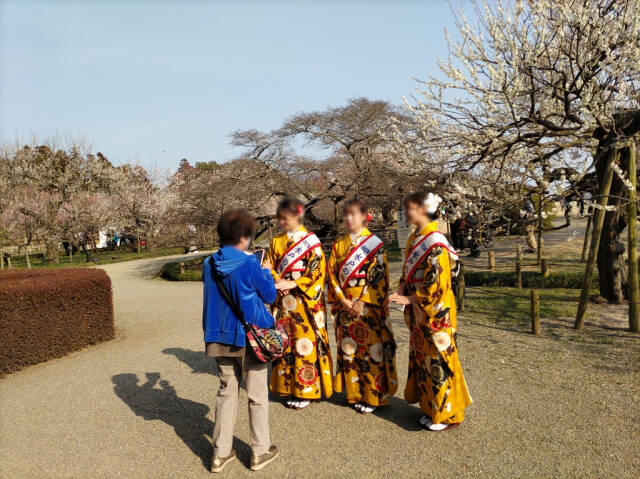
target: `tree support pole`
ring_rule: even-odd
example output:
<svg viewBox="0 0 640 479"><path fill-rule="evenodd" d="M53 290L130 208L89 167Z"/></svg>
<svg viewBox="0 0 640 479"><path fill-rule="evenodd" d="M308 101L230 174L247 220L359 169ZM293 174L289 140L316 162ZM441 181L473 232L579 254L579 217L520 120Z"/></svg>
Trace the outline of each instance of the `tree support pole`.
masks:
<svg viewBox="0 0 640 479"><path fill-rule="evenodd" d="M581 293L573 329L580 330L584 325L585 316L589 300L589 295L601 234L605 216L607 203L613 176L613 170L612 166L617 156L617 149L611 148L608 154L607 164L603 179L598 202L599 207L595 208L593 212L593 230L588 259L586 264Z"/></svg>
<svg viewBox="0 0 640 479"><path fill-rule="evenodd" d="M589 242L589 235L591 231L591 229L593 213L588 216L588 219L585 232L585 233L582 252L580 261L583 263L586 261L587 257L588 248Z"/></svg>
<svg viewBox="0 0 640 479"><path fill-rule="evenodd" d="M640 300L638 276L637 245L637 219L636 188L636 157L635 144L631 143L628 149L628 174L632 187L628 192L629 199L628 210L628 249L629 271L629 327L631 332L640 332Z"/></svg>
<svg viewBox="0 0 640 479"><path fill-rule="evenodd" d="M458 280L458 312L464 312L464 306L465 286L466 288L465 281L465 271L464 264L462 260L460 260L460 269L457 280Z"/></svg>
<svg viewBox="0 0 640 479"><path fill-rule="evenodd" d="M543 208L543 193L540 191L538 201L539 199L538 218L538 244L536 262L539 266L542 257L544 253L543 235L544 219L542 218Z"/></svg>
<svg viewBox="0 0 640 479"><path fill-rule="evenodd" d="M536 335L540 335L540 317L539 302L538 291L532 288L531 293L531 307L532 329L532 334Z"/></svg>

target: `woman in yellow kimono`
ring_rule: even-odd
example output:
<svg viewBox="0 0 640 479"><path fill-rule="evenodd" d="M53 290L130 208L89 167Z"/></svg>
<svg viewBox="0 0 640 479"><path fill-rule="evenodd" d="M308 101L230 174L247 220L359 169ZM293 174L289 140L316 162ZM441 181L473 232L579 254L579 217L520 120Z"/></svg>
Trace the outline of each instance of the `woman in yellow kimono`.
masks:
<svg viewBox="0 0 640 479"><path fill-rule="evenodd" d="M338 357L337 373L334 379L334 390L339 393L346 389L347 399L360 413L371 413L379 406L388 405L390 397L397 391L397 375L395 365L395 353L396 347L388 315L388 308L384 304L388 291L388 265L381 240L370 232L365 225L369 217L364 203L359 200L350 200L343 207L343 220L348 232L333 244L331 255L328 261L329 297L332 306L331 310L335 323Z"/></svg>
<svg viewBox="0 0 640 479"><path fill-rule="evenodd" d="M457 426L464 420L464 409L472 403L460 364L456 339L457 321L455 300L451 285L451 262L459 259L446 239L438 230L437 220L440 198L432 194L414 193L404 199L405 214L409 223L415 226L415 230L408 239L401 281L398 291L389 297L390 302L405 305L405 321L410 331L409 373L405 390L405 399L410 403L419 403L424 415L419 421L422 426L433 431L443 431Z"/></svg>
<svg viewBox="0 0 640 479"><path fill-rule="evenodd" d="M295 198L286 198L278 204L277 213L278 221L284 232L272 239L268 257L274 268L272 272L279 295L273 306L272 312L275 319L289 334L290 344L284 356L273 363L270 384L271 391L290 398L287 403L289 408L304 409L313 400L332 396L332 363L326 326L326 308L324 296L324 288L326 265L320 242L314 234L306 230L302 224L303 204Z"/></svg>

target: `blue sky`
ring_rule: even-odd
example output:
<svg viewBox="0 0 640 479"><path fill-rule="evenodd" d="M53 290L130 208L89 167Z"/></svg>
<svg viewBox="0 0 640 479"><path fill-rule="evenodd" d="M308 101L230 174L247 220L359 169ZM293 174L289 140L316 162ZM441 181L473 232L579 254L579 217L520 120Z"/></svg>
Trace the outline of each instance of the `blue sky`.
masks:
<svg viewBox="0 0 640 479"><path fill-rule="evenodd" d="M187 157L191 161L224 161L236 156L227 136L236 129L272 129L293 113L343 104L349 97L362 96L400 103L402 95L410 95L416 86L412 78L436 72L436 58L447 57L444 28L453 29L453 19L446 1L345 1L341 2L271 1L254 2L178 1L20 1L0 0L0 141L60 134L83 135L114 162L137 160L146 165L177 166L180 158Z"/></svg>

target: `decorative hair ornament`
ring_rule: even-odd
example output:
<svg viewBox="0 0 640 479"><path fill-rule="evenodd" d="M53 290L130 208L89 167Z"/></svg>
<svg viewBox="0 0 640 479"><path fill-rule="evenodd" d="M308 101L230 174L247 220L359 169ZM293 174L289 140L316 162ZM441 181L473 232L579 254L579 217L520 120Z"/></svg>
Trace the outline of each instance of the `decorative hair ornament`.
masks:
<svg viewBox="0 0 640 479"><path fill-rule="evenodd" d="M371 213L367 213L366 216L366 222L370 222L373 218L372 214Z"/></svg>
<svg viewBox="0 0 640 479"><path fill-rule="evenodd" d="M432 193L428 193L424 203L427 209L427 213L431 215L437 211L439 205L442 201L441 197Z"/></svg>
<svg viewBox="0 0 640 479"><path fill-rule="evenodd" d="M304 211L304 208L302 204L299 204L297 208L297 212L299 215L303 215Z"/></svg>

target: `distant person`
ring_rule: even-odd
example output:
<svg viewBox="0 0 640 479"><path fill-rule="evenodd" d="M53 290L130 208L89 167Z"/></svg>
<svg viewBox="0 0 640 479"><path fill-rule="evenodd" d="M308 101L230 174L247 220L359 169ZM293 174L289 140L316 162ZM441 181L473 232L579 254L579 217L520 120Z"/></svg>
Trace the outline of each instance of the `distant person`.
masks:
<svg viewBox="0 0 640 479"><path fill-rule="evenodd" d="M479 240L481 240L481 235L478 228L479 228L478 220L474 215L468 214L466 218L467 234L467 239L469 247L469 257L479 257L481 253Z"/></svg>
<svg viewBox="0 0 640 479"><path fill-rule="evenodd" d="M364 414L371 413L379 406L388 405L398 386L395 358L396 345L388 316L388 310L384 305L389 288L389 273L387 259L383 249L383 242L367 228L368 217L366 205L360 200L354 199L346 202L343 208L343 221L348 233L337 239L333 245L328 263L328 290L335 324L338 358L334 386L336 392L346 391L347 400L357 411Z"/></svg>
<svg viewBox="0 0 640 479"><path fill-rule="evenodd" d="M219 472L237 456L232 447L237 412L240 383L244 378L249 404L249 417L252 440L252 453L249 466L253 470L260 470L278 455L278 448L271 444L269 426L268 372L268 363L258 362L249 350L245 352L246 339L243 326L221 294L215 279L220 277L235 304L243 311L246 321L261 328L273 327L275 321L263 303L274 303L277 292L270 272L272 265L268 260L261 266L257 258L247 252L255 231L255 221L245 210L232 210L223 214L218 223L217 230L222 248L204 261L202 274L204 283L203 325L206 355L216 359L220 381L216 403L211 472Z"/></svg>
<svg viewBox="0 0 640 479"><path fill-rule="evenodd" d="M388 298L388 302L404 305L404 317L410 334L408 376L404 394L406 402L417 403L424 414L419 421L421 426L431 431L444 431L457 427L464 419L464 410L472 403L463 374L459 358L457 340L457 314L455 300L451 285L451 266L459 258L444 235L438 231L438 207L441 200L437 195L415 192L404 199L405 218L416 228L408 238L402 276L398 290Z"/></svg>
<svg viewBox="0 0 640 479"><path fill-rule="evenodd" d="M462 217L456 219L451 225L451 234L453 245L457 252L461 252L465 247L465 241L464 236L467 225L466 217Z"/></svg>
<svg viewBox="0 0 640 479"><path fill-rule="evenodd" d="M526 247L525 253L534 253L537 249L537 242L535 234L536 232L536 221L535 207L530 197L526 197L523 201L522 215L524 220L525 238L527 249Z"/></svg>
<svg viewBox="0 0 640 479"><path fill-rule="evenodd" d="M278 222L283 232L272 239L268 256L272 265L279 297L273 308L273 314L278 322L289 335L290 343L284 356L273 363L270 383L271 391L287 399L286 403L289 408L300 410L306 408L315 400L332 395L332 366L326 320L326 308L324 292L326 271L325 257L318 237L303 226L304 207L297 198L285 198L278 204L276 214Z"/></svg>

